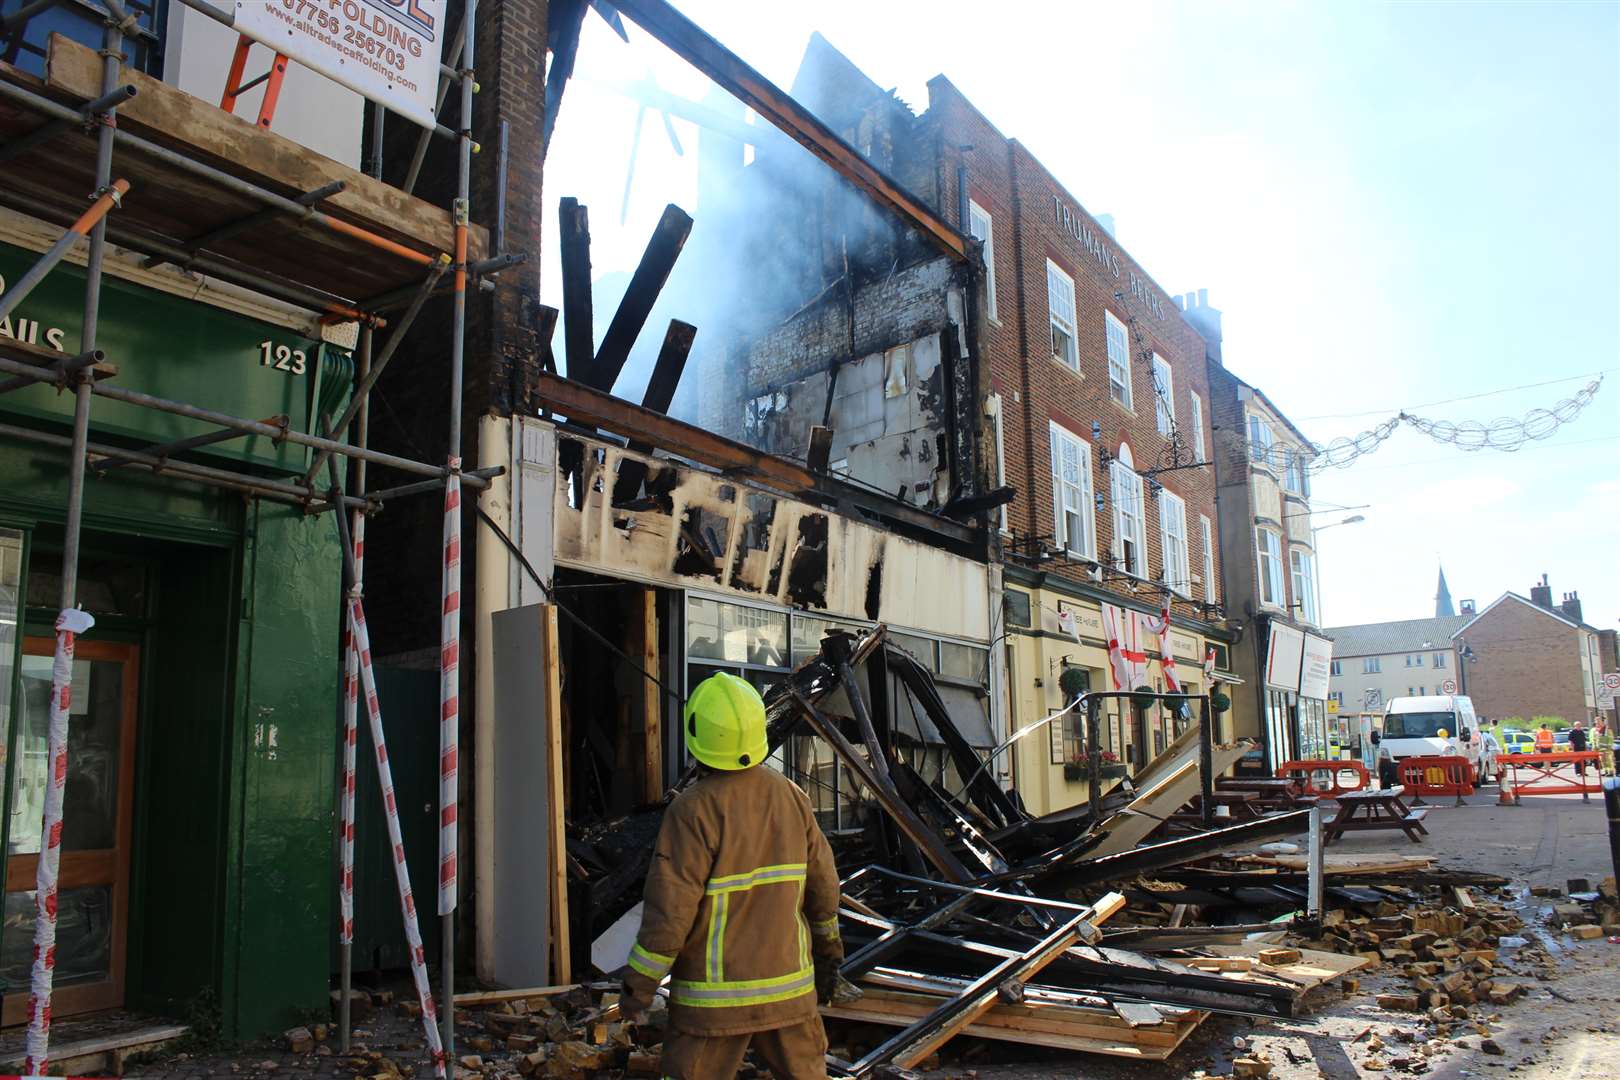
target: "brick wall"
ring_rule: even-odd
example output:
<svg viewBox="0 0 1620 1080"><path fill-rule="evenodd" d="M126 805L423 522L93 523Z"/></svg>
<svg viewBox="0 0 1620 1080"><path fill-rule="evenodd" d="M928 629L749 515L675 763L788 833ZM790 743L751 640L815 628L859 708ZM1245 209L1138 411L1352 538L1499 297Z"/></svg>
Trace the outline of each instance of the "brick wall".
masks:
<svg viewBox="0 0 1620 1080"><path fill-rule="evenodd" d="M1560 716L1570 721L1590 718L1583 688L1577 629L1526 602L1508 597L1487 610L1461 635L1478 658L1466 671L1467 692L1479 714L1495 719L1516 715L1528 721L1536 715Z"/></svg>
<svg viewBox="0 0 1620 1080"><path fill-rule="evenodd" d="M1101 445L1114 455L1128 442L1139 473L1159 463L1169 441L1157 431L1150 368L1139 353L1151 348L1170 363L1176 423L1189 424L1191 391L1210 404L1202 338L1182 317L1175 303L1018 141L1007 139L942 76L931 81L928 118L937 126L941 158L941 202L954 220L959 197L957 166L966 166L969 197L992 215L997 321L984 320L980 338L988 385L1002 397L1004 450L1008 482L1020 490L1009 511L1009 527L1019 533L1052 537L1055 529L1048 424L1054 420L1090 445L1092 422L1102 425ZM1049 258L1075 281L1079 375L1051 356L1046 265ZM1158 481L1186 502L1190 570L1201 575L1203 558L1199 515L1215 520L1215 482L1208 468L1163 473ZM1109 394L1104 310L1131 324L1133 413L1115 402ZM1158 508L1149 490L1144 511L1149 576L1158 577L1163 565ZM1099 555L1107 555L1113 542L1112 510L1107 504L1095 517ZM1093 444L1092 490L1109 495L1109 472ZM1105 255L1103 261L1069 230L1082 225ZM1083 581L1083 571L1052 566L1051 571ZM1183 615L1197 612L1189 602L1176 604ZM1203 600L1202 588L1193 587L1194 599ZM1058 204L1071 216L1060 220Z"/></svg>
<svg viewBox="0 0 1620 1080"><path fill-rule="evenodd" d="M479 83L474 112L474 136L483 149L472 158L471 220L495 232L499 121L508 123L507 249L530 252L530 262L495 277L495 291L470 290L464 363L463 460L470 466L476 455L476 418L486 413L533 413L532 377L539 371L540 344L532 324L540 271L541 195L541 141L548 0L481 0L474 57ZM439 578L442 501L430 494L393 502L374 519L368 533L367 598L375 652L384 657L437 645L440 621L434 598ZM371 444L380 449L437 464L447 453L451 302L446 295L428 302L376 388L371 413ZM414 194L449 211L455 193L456 155L451 142L433 139ZM385 127L384 180L401 183L416 143L418 128L391 117ZM463 520L464 588L470 591L475 572L475 520L470 513ZM459 117L458 90L452 87L440 120L453 128ZM373 467L368 487L416 480ZM461 4L452 0L446 18L451 34L461 19ZM473 628L470 618L464 625L469 655ZM389 331L378 333L378 348Z"/></svg>

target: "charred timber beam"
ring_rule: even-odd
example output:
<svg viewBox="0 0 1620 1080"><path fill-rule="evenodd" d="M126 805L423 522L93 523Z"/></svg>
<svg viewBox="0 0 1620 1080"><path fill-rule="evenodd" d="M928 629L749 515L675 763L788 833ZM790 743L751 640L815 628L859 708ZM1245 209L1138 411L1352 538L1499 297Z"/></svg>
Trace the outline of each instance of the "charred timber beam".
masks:
<svg viewBox="0 0 1620 1080"><path fill-rule="evenodd" d="M548 34L552 60L546 80L542 137L542 161L549 144L567 82L573 71L584 19L589 5L586 0L557 0L549 7Z"/></svg>
<svg viewBox="0 0 1620 1080"><path fill-rule="evenodd" d="M642 401L642 408L658 413L668 412L695 338L696 327L678 320L671 320ZM618 505L636 498L646 473L645 463L627 458L621 461L613 492L613 504ZM639 453L650 454L654 448L650 444L631 438L628 449Z"/></svg>
<svg viewBox="0 0 1620 1080"><path fill-rule="evenodd" d="M961 734L938 692L931 675L903 649L886 648L886 659L938 731L960 775L972 777L963 793L996 827L1006 827L1024 819L1010 798L983 766L984 762Z"/></svg>
<svg viewBox="0 0 1620 1080"><path fill-rule="evenodd" d="M594 334L588 210L573 197L563 197L559 207L560 225L559 240L561 255L566 376L592 386L592 361L594 353Z"/></svg>
<svg viewBox="0 0 1620 1080"><path fill-rule="evenodd" d="M846 506L866 516L904 526L956 550L972 554L980 538L978 529L829 477L818 477L802 466L667 416L655 414L569 379L543 373L536 379L536 393L541 403L579 425L604 429L716 468L750 476L787 493L808 497L818 503Z"/></svg>
<svg viewBox="0 0 1620 1080"><path fill-rule="evenodd" d="M1231 1014L1283 1018L1292 1018L1301 991L1296 986L1232 980L1126 951L1082 946L1069 949L1048 968L1043 983L1068 990L1103 994L1112 1000L1141 1002ZM983 956L1004 958L1021 955L1019 950L954 937L931 931L918 931L912 938L919 943L925 942L948 952L965 952Z"/></svg>
<svg viewBox="0 0 1620 1080"><path fill-rule="evenodd" d="M926 205L877 168L803 106L663 0L616 0L615 5L621 12L821 160L879 204L928 237L940 249L958 261L966 260L966 239Z"/></svg>
<svg viewBox="0 0 1620 1080"><path fill-rule="evenodd" d="M689 215L671 203L665 209L607 329L586 381L597 389L611 393L634 345L689 236L693 223Z"/></svg>
<svg viewBox="0 0 1620 1080"><path fill-rule="evenodd" d="M905 836L916 844L926 858L950 881L960 883L971 880L972 876L946 845L943 839L923 822L909 805L899 798L884 775L880 775L840 731L837 724L820 711L795 689L789 691L802 714L813 730L831 745L834 750L865 786L872 790L874 795Z"/></svg>
<svg viewBox="0 0 1620 1080"><path fill-rule="evenodd" d="M1049 965L1080 939L1087 927L1106 918L1125 905L1124 896L1111 892L1091 908L1075 915L1022 955L1006 958L973 981L955 997L942 1003L922 1018L876 1047L855 1064L852 1072L857 1078L872 1075L879 1066L891 1061L903 1068L911 1068L975 1020L996 1003L1004 985L1020 985Z"/></svg>
<svg viewBox="0 0 1620 1080"><path fill-rule="evenodd" d="M659 413L667 413L672 403L697 331L695 326L678 320L671 320L642 400L642 407Z"/></svg>
<svg viewBox="0 0 1620 1080"><path fill-rule="evenodd" d="M1190 861L1201 856L1212 854L1225 848L1303 832L1309 827L1310 810L1300 810L1263 818L1222 829L1197 834L1085 861L1040 878L1044 886L1051 888L1073 888L1150 872Z"/></svg>

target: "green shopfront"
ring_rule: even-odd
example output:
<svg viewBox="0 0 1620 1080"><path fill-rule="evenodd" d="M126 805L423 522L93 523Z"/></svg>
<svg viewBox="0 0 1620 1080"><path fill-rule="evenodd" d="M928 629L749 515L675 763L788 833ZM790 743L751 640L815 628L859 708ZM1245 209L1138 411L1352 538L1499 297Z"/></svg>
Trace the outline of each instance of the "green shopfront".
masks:
<svg viewBox="0 0 1620 1080"><path fill-rule="evenodd" d="M63 834L54 1012L59 1015L119 1006L185 1017L217 1011L224 1035L246 1037L277 1030L326 1001L335 901L333 850L341 563L333 516L139 467L92 455L86 481L78 596L97 624L80 639L74 669ZM25 1020L33 929L34 879L46 778L46 737L68 476L65 448L74 398L39 384L0 395L0 730L3 734L6 876L0 958L4 1024ZM314 431L318 413L341 406L352 376L348 354L288 328L108 275L104 280L97 343L116 367L115 385L248 418L286 417L295 430ZM0 325L0 336L66 355L77 353L84 289L83 271L64 263ZM161 445L212 430L196 421L97 397L90 412L92 449ZM294 477L310 464L306 448L241 436L186 452L184 459L274 481ZM30 251L0 243L0 292L34 260Z"/></svg>

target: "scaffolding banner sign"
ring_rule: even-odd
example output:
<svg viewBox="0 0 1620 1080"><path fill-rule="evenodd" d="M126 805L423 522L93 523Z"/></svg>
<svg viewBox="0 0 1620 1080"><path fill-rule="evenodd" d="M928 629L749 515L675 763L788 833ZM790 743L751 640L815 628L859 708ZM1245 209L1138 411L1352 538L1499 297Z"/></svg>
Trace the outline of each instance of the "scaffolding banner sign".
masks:
<svg viewBox="0 0 1620 1080"><path fill-rule="evenodd" d="M432 126L436 121L435 103L443 43L446 0L236 0L234 29L421 125Z"/></svg>

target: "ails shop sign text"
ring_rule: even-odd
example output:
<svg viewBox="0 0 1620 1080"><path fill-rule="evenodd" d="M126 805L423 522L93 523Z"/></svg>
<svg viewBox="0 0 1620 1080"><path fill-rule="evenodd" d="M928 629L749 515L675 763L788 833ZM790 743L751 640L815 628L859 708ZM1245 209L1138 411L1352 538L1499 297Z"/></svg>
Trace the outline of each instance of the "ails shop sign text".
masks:
<svg viewBox="0 0 1620 1080"><path fill-rule="evenodd" d="M1060 198L1054 194L1053 199L1056 219L1059 225L1116 278L1128 277L1128 292L1145 306L1154 317L1163 319L1164 315L1162 302L1154 287L1145 279L1131 270L1126 270L1119 255L1106 244L1101 229L1095 227L1081 214L1064 205Z"/></svg>

